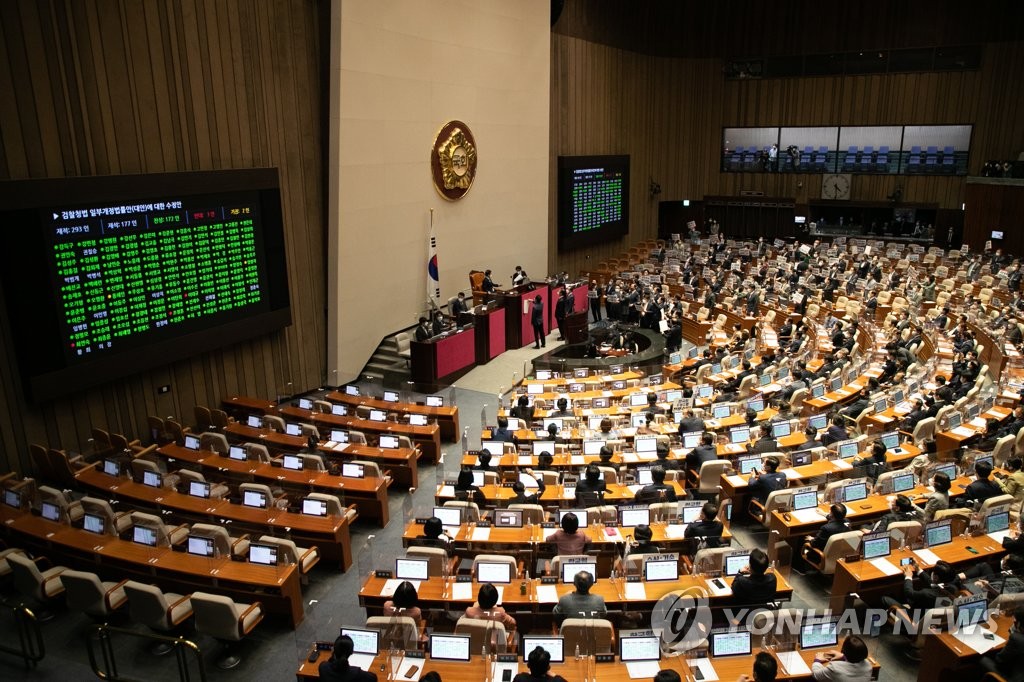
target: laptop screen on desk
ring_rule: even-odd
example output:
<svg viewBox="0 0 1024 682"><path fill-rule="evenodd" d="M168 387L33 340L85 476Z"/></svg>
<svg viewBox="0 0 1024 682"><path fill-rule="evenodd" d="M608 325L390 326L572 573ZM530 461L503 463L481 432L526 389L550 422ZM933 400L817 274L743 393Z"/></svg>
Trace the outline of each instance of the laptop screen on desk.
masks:
<svg viewBox="0 0 1024 682"><path fill-rule="evenodd" d="M61 517L61 509L58 505L51 502L44 501L41 505L41 513L42 517L50 521L59 522Z"/></svg>
<svg viewBox="0 0 1024 682"><path fill-rule="evenodd" d="M739 631L737 632L720 632L711 634L710 643L711 652L714 657L728 656L749 655L751 652L751 635L749 631Z"/></svg>
<svg viewBox="0 0 1024 682"><path fill-rule="evenodd" d="M946 427L947 430L952 430L957 428L961 425L962 417L960 413L955 411L949 413L946 417L947 422Z"/></svg>
<svg viewBox="0 0 1024 682"><path fill-rule="evenodd" d="M601 449L605 444L605 440L585 440L583 443L583 455L598 455Z"/></svg>
<svg viewBox="0 0 1024 682"><path fill-rule="evenodd" d="M847 503L862 500L867 497L867 485L863 482L846 485L842 490L842 501Z"/></svg>
<svg viewBox="0 0 1024 682"><path fill-rule="evenodd" d="M267 506L267 502L266 495L260 491L244 490L243 493L243 505L251 507L265 509Z"/></svg>
<svg viewBox="0 0 1024 682"><path fill-rule="evenodd" d="M194 481L190 481L189 484L188 494L193 497L206 498L210 497L211 484L207 482Z"/></svg>
<svg viewBox="0 0 1024 682"><path fill-rule="evenodd" d="M894 432L887 432L880 435L880 439L887 450L893 450L899 446L899 436L897 432L893 431Z"/></svg>
<svg viewBox="0 0 1024 682"><path fill-rule="evenodd" d="M906 473L904 474L898 474L892 477L893 493L902 493L915 487L915 478L913 473Z"/></svg>
<svg viewBox="0 0 1024 682"><path fill-rule="evenodd" d="M655 661L660 660L661 653L660 642L660 638L656 636L626 636L620 638L620 658L622 662L643 661Z"/></svg>
<svg viewBox="0 0 1024 682"><path fill-rule="evenodd" d="M926 543L928 547L933 547L949 543L952 541L951 524L949 520L944 521L934 522L927 525L925 531Z"/></svg>
<svg viewBox="0 0 1024 682"><path fill-rule="evenodd" d="M648 404L648 398L646 393L632 393L629 397L629 405L632 407L640 407L644 406Z"/></svg>
<svg viewBox="0 0 1024 682"><path fill-rule="evenodd" d="M817 430L824 429L827 425L827 415L823 414L814 415L809 418L808 423L809 426Z"/></svg>
<svg viewBox="0 0 1024 682"><path fill-rule="evenodd" d="M385 449L397 449L399 446L399 441L398 436L390 435L380 435L378 442L378 447ZM500 455L500 451L496 454Z"/></svg>
<svg viewBox="0 0 1024 682"><path fill-rule="evenodd" d="M649 525L650 521L650 509L645 507L643 508L624 508L619 510L620 518L620 525L623 527L635 527L641 525Z"/></svg>
<svg viewBox="0 0 1024 682"><path fill-rule="evenodd" d="M539 456L542 452L546 452L550 454L554 454L555 448L555 441L535 441L532 443L534 456Z"/></svg>
<svg viewBox="0 0 1024 682"><path fill-rule="evenodd" d="M301 470L303 467L303 463L301 458L295 455L284 455L282 459L282 464L283 468L291 470Z"/></svg>
<svg viewBox="0 0 1024 682"><path fill-rule="evenodd" d="M738 574L741 570L749 565L750 553L742 553L740 554L733 554L725 556L724 567L724 571L727 576L733 576Z"/></svg>
<svg viewBox="0 0 1024 682"><path fill-rule="evenodd" d="M731 407L727 404L719 404L714 406L713 411L713 419L725 419L729 417L731 413Z"/></svg>
<svg viewBox="0 0 1024 682"><path fill-rule="evenodd" d="M340 634L349 636L353 642L353 653L375 655L379 654L379 631L348 628L341 628Z"/></svg>
<svg viewBox="0 0 1024 682"><path fill-rule="evenodd" d="M579 524L579 528L586 528L588 524L587 509L565 509L563 510L558 510L558 524L561 526L562 519L567 515L571 514L576 516Z"/></svg>
<svg viewBox="0 0 1024 682"><path fill-rule="evenodd" d="M278 549L276 545L251 543L249 547L249 562L264 565L277 565L278 553Z"/></svg>
<svg viewBox="0 0 1024 682"><path fill-rule="evenodd" d="M746 444L750 439L750 432L748 427L738 427L730 430L730 442L733 444Z"/></svg>
<svg viewBox="0 0 1024 682"><path fill-rule="evenodd" d="M337 404L332 404L331 409L332 415L339 416L346 416L348 413L347 407L345 405Z"/></svg>
<svg viewBox="0 0 1024 682"><path fill-rule="evenodd" d="M794 467L804 466L811 463L812 459L812 455L811 451L802 451L798 452L794 452L792 456L792 462Z"/></svg>
<svg viewBox="0 0 1024 682"><path fill-rule="evenodd" d="M94 514L86 513L83 517L83 528L87 531L94 533L100 534L104 533L105 527L105 523L103 517Z"/></svg>
<svg viewBox="0 0 1024 682"><path fill-rule="evenodd" d="M687 432L683 434L683 448L690 449L697 447L700 443L702 432Z"/></svg>
<svg viewBox="0 0 1024 682"><path fill-rule="evenodd" d="M214 557L215 547L213 538L203 536L189 535L187 539L187 553L194 555L208 557Z"/></svg>
<svg viewBox="0 0 1024 682"><path fill-rule="evenodd" d="M301 409L305 409L310 410L313 406L312 400L305 398L300 398L299 400L298 407Z"/></svg>
<svg viewBox="0 0 1024 682"><path fill-rule="evenodd" d="M830 619L814 623L810 623L802 625L800 631L800 645L801 649L805 649L825 647L835 647L838 642L838 633L837 620Z"/></svg>
<svg viewBox="0 0 1024 682"><path fill-rule="evenodd" d="M1008 529L1010 519L1008 511L1004 511L1000 512L992 513L986 517L986 533L992 533L1004 531Z"/></svg>
<svg viewBox="0 0 1024 682"><path fill-rule="evenodd" d="M306 498L302 502L302 513L306 515L323 517L327 515L327 502L323 500Z"/></svg>
<svg viewBox="0 0 1024 682"><path fill-rule="evenodd" d="M462 522L462 509L458 507L433 507L433 516L440 519L443 526L460 526Z"/></svg>
<svg viewBox="0 0 1024 682"><path fill-rule="evenodd" d="M345 443L349 442L349 435L347 431L333 429L335 430L331 430L331 440L337 443Z"/></svg>
<svg viewBox="0 0 1024 682"><path fill-rule="evenodd" d="M511 565L503 562L498 562L478 561L475 565L475 579L479 583L507 584L511 583L512 577Z"/></svg>
<svg viewBox="0 0 1024 682"><path fill-rule="evenodd" d="M846 458L855 457L859 452L859 444L855 441L842 442L838 447L838 456L841 458Z"/></svg>
<svg viewBox="0 0 1024 682"><path fill-rule="evenodd" d="M682 523L687 524L697 522L702 514L703 502L698 500L696 501L685 501L680 504Z"/></svg>
<svg viewBox="0 0 1024 682"><path fill-rule="evenodd" d="M133 527L132 541L135 543L153 547L157 545L157 534L155 529L145 526L137 525Z"/></svg>
<svg viewBox="0 0 1024 682"><path fill-rule="evenodd" d="M235 445L231 445L229 448L229 458L234 460L241 461L245 461L247 457L245 450L241 446Z"/></svg>
<svg viewBox="0 0 1024 682"><path fill-rule="evenodd" d="M247 418L247 425L252 428L262 428L263 425L261 416L255 415L249 415Z"/></svg>
<svg viewBox="0 0 1024 682"><path fill-rule="evenodd" d="M386 402L399 402L399 392L385 390L383 393L383 400Z"/></svg>
<svg viewBox="0 0 1024 682"><path fill-rule="evenodd" d="M702 384L697 387L696 395L700 398L708 398L712 396L714 389L713 385L707 384Z"/></svg>
<svg viewBox="0 0 1024 682"><path fill-rule="evenodd" d="M425 400L427 406L432 407L442 407L444 404L444 400L442 396L438 395L428 395Z"/></svg>
<svg viewBox="0 0 1024 682"><path fill-rule="evenodd" d="M747 408L753 410L757 412L763 411L765 407L764 399L762 397L758 397L747 401Z"/></svg>
<svg viewBox="0 0 1024 682"><path fill-rule="evenodd" d="M674 581L678 579L678 560L649 560L644 563L644 577L645 581Z"/></svg>
<svg viewBox="0 0 1024 682"><path fill-rule="evenodd" d="M823 384L817 384L811 387L811 392L812 398L819 398L825 394L826 386Z"/></svg>
<svg viewBox="0 0 1024 682"><path fill-rule="evenodd" d="M200 440L198 437L191 435L185 435L184 446L188 449L195 450L199 450L200 446Z"/></svg>
<svg viewBox="0 0 1024 682"><path fill-rule="evenodd" d="M817 493L813 491L808 491L794 494L793 502L794 510L799 510L812 508L817 506L818 502Z"/></svg>
<svg viewBox="0 0 1024 682"><path fill-rule="evenodd" d="M522 639L522 651L523 659L527 660L531 652L538 647L548 652L552 663L560 663L564 662L564 639L560 636L551 636L547 637L539 636L531 636L523 634Z"/></svg>
<svg viewBox="0 0 1024 682"><path fill-rule="evenodd" d="M597 574L596 569L596 562L566 562L561 564L562 583L569 584L573 583L574 578L576 574L582 571L588 572L596 578Z"/></svg>
<svg viewBox="0 0 1024 682"><path fill-rule="evenodd" d="M891 543L889 535L886 533L865 536L863 540L863 556L865 560L868 560L889 555Z"/></svg>
<svg viewBox="0 0 1024 682"><path fill-rule="evenodd" d="M429 579L429 561L426 559L408 559L398 558L396 561L396 568L395 575L397 579L404 580L415 580L424 581Z"/></svg>
<svg viewBox="0 0 1024 682"><path fill-rule="evenodd" d="M791 435L791 423L787 421L772 422L772 436L777 439Z"/></svg>
<svg viewBox="0 0 1024 682"><path fill-rule="evenodd" d="M520 528L523 524L523 511L518 509L515 510L504 509L493 512L495 527L514 528Z"/></svg>
<svg viewBox="0 0 1024 682"><path fill-rule="evenodd" d="M162 477L160 473L149 471L144 471L142 483L147 486L157 488L162 487Z"/></svg>
<svg viewBox="0 0 1024 682"><path fill-rule="evenodd" d="M947 475L952 482L956 477L956 467L954 463L949 463L936 466L933 473L943 473Z"/></svg>
<svg viewBox="0 0 1024 682"><path fill-rule="evenodd" d="M987 610L988 604L986 596L969 599L954 605L954 622L957 627L964 627L977 625L986 621L988 617Z"/></svg>
<svg viewBox="0 0 1024 682"><path fill-rule="evenodd" d="M382 422L386 421L387 417L387 412L380 410L370 410L369 417L369 421Z"/></svg>
<svg viewBox="0 0 1024 682"><path fill-rule="evenodd" d="M352 478L363 478L365 475L365 471L362 464L347 462L342 464L342 476Z"/></svg>
<svg viewBox="0 0 1024 682"><path fill-rule="evenodd" d="M874 409L875 413L881 413L885 411L888 407L888 403L887 399L883 397L875 401L874 405Z"/></svg>
<svg viewBox="0 0 1024 682"><path fill-rule="evenodd" d="M546 432L552 424L555 426L556 430L561 430L563 427L563 419L555 417L556 418L548 417L543 419L543 428Z"/></svg>
<svg viewBox="0 0 1024 682"><path fill-rule="evenodd" d="M470 636L456 635L442 635L432 634L430 637L430 652L431 658L435 660L470 661Z"/></svg>
<svg viewBox="0 0 1024 682"><path fill-rule="evenodd" d="M118 460L109 459L105 459L103 463L103 470L105 474L112 476L119 476L120 472L120 466Z"/></svg>
<svg viewBox="0 0 1024 682"><path fill-rule="evenodd" d="M761 463L761 458L757 455L752 457L742 457L737 462L740 474L750 474L755 469L759 467Z"/></svg>
<svg viewBox="0 0 1024 682"><path fill-rule="evenodd" d="M651 453L657 451L657 437L639 437L634 440L635 451L638 453Z"/></svg>

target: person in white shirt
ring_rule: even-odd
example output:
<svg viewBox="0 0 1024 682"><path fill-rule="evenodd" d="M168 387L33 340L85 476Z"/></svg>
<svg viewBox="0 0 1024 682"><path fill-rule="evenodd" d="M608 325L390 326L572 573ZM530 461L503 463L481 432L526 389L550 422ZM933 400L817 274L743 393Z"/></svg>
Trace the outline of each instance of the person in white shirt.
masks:
<svg viewBox="0 0 1024 682"><path fill-rule="evenodd" d="M841 651L831 650L816 654L812 667L812 674L815 681L851 682L869 682L871 678L872 666L868 658L868 647L862 638L856 635L850 635L844 640Z"/></svg>

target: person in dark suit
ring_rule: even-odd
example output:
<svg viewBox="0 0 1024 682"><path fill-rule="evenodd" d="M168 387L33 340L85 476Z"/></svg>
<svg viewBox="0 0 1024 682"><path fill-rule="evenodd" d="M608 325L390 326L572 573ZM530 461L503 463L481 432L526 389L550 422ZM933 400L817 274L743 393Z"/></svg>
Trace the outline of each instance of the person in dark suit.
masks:
<svg viewBox="0 0 1024 682"><path fill-rule="evenodd" d="M512 682L566 682L565 678L559 675L550 673L550 664L551 656L549 652L539 646L528 654L527 663L528 672L523 672L519 673L513 678Z"/></svg>
<svg viewBox="0 0 1024 682"><path fill-rule="evenodd" d="M484 292L489 293L493 293L495 290L495 286L492 279L491 274L492 271L489 269L485 271L483 280L481 284L481 288Z"/></svg>
<svg viewBox="0 0 1024 682"><path fill-rule="evenodd" d="M748 490L752 498L764 505L770 493L783 488L787 486L787 479L785 475L777 471L780 462L777 457L771 456L764 459L763 465L764 469L763 474L755 469L748 482Z"/></svg>
<svg viewBox="0 0 1024 682"><path fill-rule="evenodd" d="M987 462L983 461L975 464L974 470L978 478L968 485L965 490L964 497L965 500L976 502L983 502L989 498L1004 494L999 484L990 479L993 467Z"/></svg>
<svg viewBox="0 0 1024 682"><path fill-rule="evenodd" d="M565 340L564 325L565 319L569 312L569 301L566 290L564 287L559 290L558 299L555 306L555 316L559 332L558 340Z"/></svg>
<svg viewBox="0 0 1024 682"><path fill-rule="evenodd" d="M703 463L718 459L717 450L714 444L715 437L713 433L705 431L701 437L701 444L686 454L686 468L691 471L698 473Z"/></svg>
<svg viewBox="0 0 1024 682"><path fill-rule="evenodd" d="M475 502L480 508L484 505L486 501L485 497L480 489L473 484L474 478L472 470L464 467L458 474L457 481L454 490L457 499Z"/></svg>
<svg viewBox="0 0 1024 682"><path fill-rule="evenodd" d="M415 333L415 341L422 342L426 341L433 336L433 335L429 320L425 317L420 317L418 323Z"/></svg>
<svg viewBox="0 0 1024 682"><path fill-rule="evenodd" d="M491 440L506 442L512 442L515 440L514 436L514 432L509 430L508 418L500 415L497 420L497 427L491 434ZM490 453L493 455L499 455L503 453Z"/></svg>
<svg viewBox="0 0 1024 682"><path fill-rule="evenodd" d="M637 503L642 504L648 504L665 501L666 502L673 502L677 501L677 495L674 487L665 483L666 471L662 466L654 466L651 471L652 483L640 489L635 495Z"/></svg>
<svg viewBox="0 0 1024 682"><path fill-rule="evenodd" d="M694 523L688 524L684 533L685 538L704 538L708 548L716 548L721 546L721 537L724 531L724 525L717 518L719 508L712 502L703 504L700 520Z"/></svg>
<svg viewBox="0 0 1024 682"><path fill-rule="evenodd" d="M544 307L542 298L539 294L535 296L531 311L531 323L535 337L535 350L546 345L543 322L544 318Z"/></svg>
<svg viewBox="0 0 1024 682"><path fill-rule="evenodd" d="M750 445L748 443L748 451L755 453L764 453L777 452L781 449L778 443L772 436L772 425L765 423L760 426L760 435L757 441Z"/></svg>
<svg viewBox="0 0 1024 682"><path fill-rule="evenodd" d="M679 427L678 431L680 436L689 432L701 432L705 430L705 425L703 419L696 416L693 409L687 409L679 423Z"/></svg>
<svg viewBox="0 0 1024 682"><path fill-rule="evenodd" d="M510 415L524 421L527 429L530 423L534 420L535 414L535 407L531 405L527 395L521 395L517 400L517 404L512 410Z"/></svg>
<svg viewBox="0 0 1024 682"><path fill-rule="evenodd" d="M348 635L341 635L336 639L330 659L321 663L318 667L318 672L320 679L326 682L376 682L377 678L376 674L349 665L348 659L354 651L354 642Z"/></svg>
<svg viewBox="0 0 1024 682"><path fill-rule="evenodd" d="M831 424L821 438L822 444L827 447L832 444L850 438L843 422L843 417L837 412L832 418Z"/></svg>
<svg viewBox="0 0 1024 682"><path fill-rule="evenodd" d="M478 456L478 463L471 468L477 471L493 471L495 470L490 464L493 455L487 450L482 450ZM497 453L500 458L501 453Z"/></svg>
<svg viewBox="0 0 1024 682"><path fill-rule="evenodd" d="M990 652L981 659L981 667L984 672L994 672L1000 674L1009 682L1024 682L1024 606L1018 606L1014 612L1014 623L1005 646L997 652Z"/></svg>
<svg viewBox="0 0 1024 682"><path fill-rule="evenodd" d="M445 531L441 519L436 517L431 517L424 522L423 527L423 533L410 541L410 546L434 547L443 549L449 553L451 538Z"/></svg>
<svg viewBox="0 0 1024 682"><path fill-rule="evenodd" d="M599 506L602 502L602 496L606 491L605 482L600 478L601 473L596 465L591 464L585 469L584 479L578 482L575 491L576 503L581 506Z"/></svg>
<svg viewBox="0 0 1024 682"><path fill-rule="evenodd" d="M542 477L535 479L538 485L536 492L531 488L528 490L522 481L517 481L512 484L512 489L514 493L513 497L508 500L509 504L540 504L540 498L543 494L545 489L545 485Z"/></svg>
<svg viewBox="0 0 1024 682"><path fill-rule="evenodd" d="M668 444L663 442L658 442L656 446L656 466L659 466L666 471L675 470L679 470L679 465L676 460L672 460L668 459L670 452Z"/></svg>
<svg viewBox="0 0 1024 682"><path fill-rule="evenodd" d="M762 550L755 547L750 553L748 567L740 572L735 578L731 586L734 599L737 603L747 605L766 605L775 598L777 586L776 574L767 572L769 565L768 555Z"/></svg>
<svg viewBox="0 0 1024 682"><path fill-rule="evenodd" d="M909 433L913 431L918 422L927 417L927 412L921 399L915 399L913 403L913 410L901 421L900 429Z"/></svg>
<svg viewBox="0 0 1024 682"><path fill-rule="evenodd" d="M833 535L849 531L851 527L844 521L847 511L845 506L840 504L833 504L830 508L830 512L825 523L815 536L808 536L811 547L820 550L824 549L829 539Z"/></svg>
<svg viewBox="0 0 1024 682"><path fill-rule="evenodd" d="M450 314L456 324L458 324L459 314L468 312L469 309L465 299L465 294L462 292L458 292L457 298L451 303Z"/></svg>

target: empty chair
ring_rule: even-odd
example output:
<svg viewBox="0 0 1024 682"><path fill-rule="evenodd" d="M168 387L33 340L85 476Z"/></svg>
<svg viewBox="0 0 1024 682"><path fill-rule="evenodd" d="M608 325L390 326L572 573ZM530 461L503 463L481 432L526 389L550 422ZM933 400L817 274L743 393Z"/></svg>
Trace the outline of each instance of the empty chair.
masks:
<svg viewBox="0 0 1024 682"><path fill-rule="evenodd" d="M792 501L792 492L784 488L783 489L772 491L768 496L763 506L757 499L751 499L748 506L748 513L752 519L767 527L773 511L780 510L788 508Z"/></svg>
<svg viewBox="0 0 1024 682"><path fill-rule="evenodd" d="M286 432L286 428L284 419L275 415L264 415L262 418L264 426L278 432L282 433Z"/></svg>
<svg viewBox="0 0 1024 682"><path fill-rule="evenodd" d="M730 463L726 460L713 460L702 463L696 482L696 489L690 491L697 496L706 499L710 499L716 497L721 488L721 478L730 468Z"/></svg>
<svg viewBox="0 0 1024 682"><path fill-rule="evenodd" d="M427 546L411 545L406 549L406 554L409 558L426 559L428 562L428 574L433 577L439 577L453 574L458 562L458 558L450 559L446 550L440 547L432 546Z"/></svg>
<svg viewBox="0 0 1024 682"><path fill-rule="evenodd" d="M214 540L214 550L217 556L247 556L250 542L248 534L233 538L223 526L199 523L194 523L191 528L192 534L210 538Z"/></svg>
<svg viewBox="0 0 1024 682"><path fill-rule="evenodd" d="M294 564L298 566L301 574L305 576L320 560L320 553L317 547L304 548L298 547L293 540L266 535L262 535L257 542L267 544L277 545L279 560L283 559L285 564Z"/></svg>
<svg viewBox="0 0 1024 682"><path fill-rule="evenodd" d="M212 425L214 428L221 429L225 428L230 424L231 420L225 411L220 409L212 408L210 410Z"/></svg>
<svg viewBox="0 0 1024 682"><path fill-rule="evenodd" d="M209 408L204 406L196 405L194 408L194 414L197 431L202 432L210 431L213 427L213 422L211 413Z"/></svg>
<svg viewBox="0 0 1024 682"><path fill-rule="evenodd" d="M258 601L251 604L237 603L228 597L196 591L191 597L191 604L195 617L195 628L198 633L208 635L225 644L225 648L217 665L222 669L231 669L238 665L240 658L230 649L230 643L240 641L253 630L263 617L262 604Z"/></svg>
<svg viewBox="0 0 1024 682"><path fill-rule="evenodd" d="M312 437L319 441L320 437L319 430L315 425L306 423L300 423L299 426L301 435L308 438Z"/></svg>
<svg viewBox="0 0 1024 682"><path fill-rule="evenodd" d="M127 599L124 589L124 582L102 582L95 573L83 572L69 569L60 574L60 579L65 589L66 602L69 609L83 612L93 617L102 618L115 612L127 603Z"/></svg>
<svg viewBox="0 0 1024 682"><path fill-rule="evenodd" d="M470 651L479 652L485 650L489 653L503 653L507 650L509 642L509 635L506 631L503 623L487 619L478 619L461 616L456 624L455 635L470 635Z"/></svg>
<svg viewBox="0 0 1024 682"><path fill-rule="evenodd" d="M481 562L490 563L503 563L509 565L509 571L511 576L516 577L519 575L519 569L515 557L507 555L487 554L482 554L475 556L471 566L471 573L475 575L476 571L476 565Z"/></svg>
<svg viewBox="0 0 1024 682"><path fill-rule="evenodd" d="M227 438L224 434L212 432L203 432L200 436L200 446L201 450L215 452L223 455L227 455L229 451L229 446Z"/></svg>
<svg viewBox="0 0 1024 682"><path fill-rule="evenodd" d="M360 465L363 469L364 477L371 478L384 478L378 463L370 460L360 460L351 460L351 463Z"/></svg>
<svg viewBox="0 0 1024 682"><path fill-rule="evenodd" d="M716 548L704 548L697 551L693 559L693 573L698 574L720 572L722 571L723 556L735 550L735 548L729 547L718 547Z"/></svg>
<svg viewBox="0 0 1024 682"><path fill-rule="evenodd" d="M40 503L45 502L49 502L56 505L61 510L61 519L59 520L75 523L80 520L84 512L81 502L73 500L70 495L64 492L48 486L40 486L37 491Z"/></svg>
<svg viewBox="0 0 1024 682"><path fill-rule="evenodd" d="M172 593L164 593L159 587L129 580L124 583L123 588L128 604L128 614L132 620L160 633L170 633L182 626L193 614L189 595L184 596ZM149 651L154 655L160 656L170 652L173 647L166 642L159 642Z"/></svg>
<svg viewBox="0 0 1024 682"><path fill-rule="evenodd" d="M936 422L935 418L926 418L919 421L915 426L912 435L912 439L915 444L920 444L934 437Z"/></svg>
<svg viewBox="0 0 1024 682"><path fill-rule="evenodd" d="M366 437L364 433L359 431L349 430L349 442L353 444L366 445L367 441Z"/></svg>
<svg viewBox="0 0 1024 682"><path fill-rule="evenodd" d="M315 411L326 414L331 414L333 409L332 405L329 401L323 400L314 400L313 403Z"/></svg>
<svg viewBox="0 0 1024 682"><path fill-rule="evenodd" d="M358 515L354 505L347 508L344 507L340 498L334 495L326 493L308 493L305 499L317 500L326 503L328 516L340 516L344 515L348 516L350 521L354 521Z"/></svg>
<svg viewBox="0 0 1024 682"><path fill-rule="evenodd" d="M615 638L613 625L609 620L601 618L567 618L561 623L560 634L564 639L565 651L574 652L578 650L582 655L592 655L612 652Z"/></svg>
<svg viewBox="0 0 1024 682"><path fill-rule="evenodd" d="M898 521L889 524L887 528L891 541L901 546L909 546L919 538L923 531L922 524L918 521L910 520L912 521Z"/></svg>
<svg viewBox="0 0 1024 682"><path fill-rule="evenodd" d="M140 456L131 460L130 465L133 479L137 482L145 482L146 478L146 472L158 474L161 478L162 487L175 488L180 480L179 476L162 472L156 462L150 460Z"/></svg>
<svg viewBox="0 0 1024 682"><path fill-rule="evenodd" d="M130 513L131 524L144 526L153 529L156 533L157 546L164 547L171 545L177 545L185 541L190 531L186 523L175 527L168 527L159 516L136 511Z"/></svg>
<svg viewBox="0 0 1024 682"><path fill-rule="evenodd" d="M815 548L808 543L804 545L804 557L807 562L824 575L834 575L836 564L840 558L856 553L859 548L861 540L861 533L856 530L831 535L822 551Z"/></svg>
<svg viewBox="0 0 1024 682"><path fill-rule="evenodd" d="M258 493L263 494L267 509L276 506L280 508L287 508L287 498L282 496L275 496L270 487L264 484L254 483L242 483L238 485L239 495L244 499L246 492Z"/></svg>
<svg viewBox="0 0 1024 682"><path fill-rule="evenodd" d="M407 365L409 365L411 361L411 339L408 333L404 332L400 332L395 336L395 340L397 348L397 354L405 360Z"/></svg>
<svg viewBox="0 0 1024 682"><path fill-rule="evenodd" d="M62 566L57 566L41 571L36 563L43 558L33 560L24 554L12 553L6 556L13 578L15 588L21 593L34 599L44 605L50 602L63 593L65 589L59 577L68 569Z"/></svg>
<svg viewBox="0 0 1024 682"><path fill-rule="evenodd" d="M185 435L187 433L191 430L186 428L172 418L169 418L163 421L164 427L167 434L171 441L178 445L184 445Z"/></svg>
<svg viewBox="0 0 1024 682"><path fill-rule="evenodd" d="M379 644L382 649L393 647L403 650L412 651L417 650L419 643L419 631L416 621L408 616L373 616L366 619L366 628L380 631L380 639Z"/></svg>
<svg viewBox="0 0 1024 682"><path fill-rule="evenodd" d="M99 516L104 520L105 530L108 534L118 535L128 529L131 524L131 516L126 512L115 512L108 501L97 498L87 496L80 499L84 513L89 514L93 514Z"/></svg>
<svg viewBox="0 0 1024 682"><path fill-rule="evenodd" d="M247 459L253 461L268 463L271 461L271 457L267 447L262 444L256 443L246 443L243 447L246 453Z"/></svg>
<svg viewBox="0 0 1024 682"><path fill-rule="evenodd" d="M522 511L523 521L524 524L531 524L538 525L545 522L546 516L543 507L538 504L510 504L507 509Z"/></svg>
<svg viewBox="0 0 1024 682"><path fill-rule="evenodd" d="M480 520L480 511L478 505L474 502L458 500L450 500L443 503L443 507L455 507L463 509L462 515L464 522L475 522Z"/></svg>

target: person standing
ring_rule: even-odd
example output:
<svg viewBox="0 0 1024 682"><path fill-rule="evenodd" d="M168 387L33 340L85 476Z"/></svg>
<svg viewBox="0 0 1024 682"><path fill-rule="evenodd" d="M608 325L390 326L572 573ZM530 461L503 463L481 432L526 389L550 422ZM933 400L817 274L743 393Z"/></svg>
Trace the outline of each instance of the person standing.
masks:
<svg viewBox="0 0 1024 682"><path fill-rule="evenodd" d="M601 313L601 297L603 293L603 288L597 284L596 280L592 280L588 295L589 302L594 322L598 322L602 320Z"/></svg>
<svg viewBox="0 0 1024 682"><path fill-rule="evenodd" d="M565 341L564 321L569 311L569 300L564 286L559 292L558 299L555 308L555 316L559 332L558 341Z"/></svg>
<svg viewBox="0 0 1024 682"><path fill-rule="evenodd" d="M485 271L483 280L481 286L482 290L486 293L493 293L495 290L495 286L492 279L491 274L492 271L489 269Z"/></svg>
<svg viewBox="0 0 1024 682"><path fill-rule="evenodd" d="M531 322L535 338L535 349L543 347L546 345L544 330L544 307L542 298L539 294L535 296L531 311Z"/></svg>

